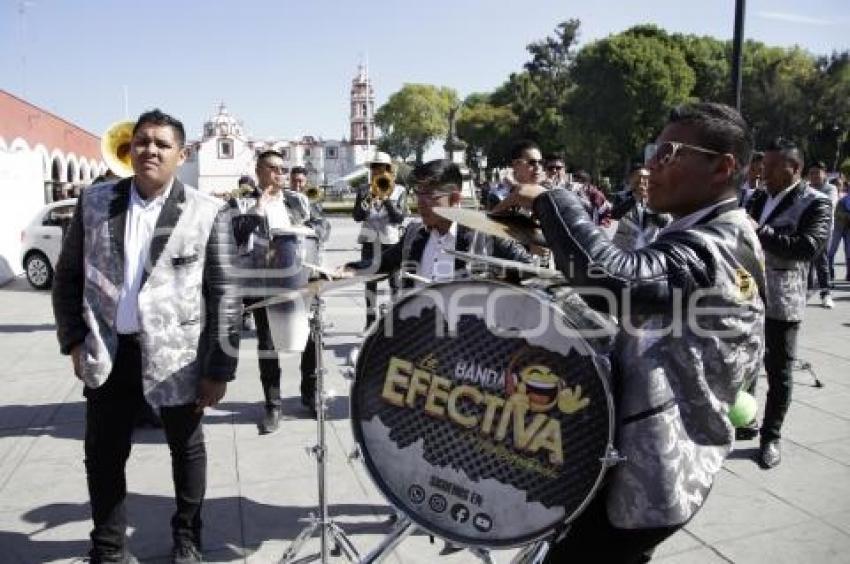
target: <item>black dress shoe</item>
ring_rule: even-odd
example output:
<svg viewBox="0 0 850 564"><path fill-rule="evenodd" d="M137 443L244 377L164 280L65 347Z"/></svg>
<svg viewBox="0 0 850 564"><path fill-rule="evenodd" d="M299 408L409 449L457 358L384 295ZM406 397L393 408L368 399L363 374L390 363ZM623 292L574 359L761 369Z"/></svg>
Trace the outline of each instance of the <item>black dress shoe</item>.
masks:
<svg viewBox="0 0 850 564"><path fill-rule="evenodd" d="M761 445L759 455L759 463L763 468L768 469L775 467L781 462L781 454L780 439L774 439L765 442Z"/></svg>
<svg viewBox="0 0 850 564"><path fill-rule="evenodd" d="M259 429L261 434L269 434L275 432L279 427L281 412L279 407L266 407L264 416Z"/></svg>
<svg viewBox="0 0 850 564"><path fill-rule="evenodd" d="M111 556L109 555L99 555L90 553L88 558L84 559L83 562L88 562L91 564L139 564L139 560L134 555L128 551L123 552L125 553Z"/></svg>
<svg viewBox="0 0 850 564"><path fill-rule="evenodd" d="M198 548L194 543L188 542L182 542L178 544L175 544L172 550L172 560L173 564L198 564L203 562L200 550Z"/></svg>

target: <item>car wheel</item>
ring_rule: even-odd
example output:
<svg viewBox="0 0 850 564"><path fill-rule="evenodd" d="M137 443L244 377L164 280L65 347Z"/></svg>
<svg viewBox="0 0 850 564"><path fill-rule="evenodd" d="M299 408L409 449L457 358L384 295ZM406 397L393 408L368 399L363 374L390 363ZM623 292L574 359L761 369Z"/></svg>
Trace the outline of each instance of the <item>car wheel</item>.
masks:
<svg viewBox="0 0 850 564"><path fill-rule="evenodd" d="M53 270L47 257L43 254L39 252L34 252L27 256L25 263L25 269L27 278L30 284L35 288L39 290L45 290L50 288L52 284L53 274Z"/></svg>

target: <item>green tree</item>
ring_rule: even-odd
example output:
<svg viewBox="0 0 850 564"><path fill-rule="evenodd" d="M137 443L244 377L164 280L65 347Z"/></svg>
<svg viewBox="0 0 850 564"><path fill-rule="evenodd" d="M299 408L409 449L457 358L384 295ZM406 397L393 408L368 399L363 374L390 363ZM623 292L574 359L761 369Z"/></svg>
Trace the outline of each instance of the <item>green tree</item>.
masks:
<svg viewBox="0 0 850 564"><path fill-rule="evenodd" d="M811 95L818 83L818 70L813 57L805 51L797 47L792 48L770 47L756 41L746 41L743 53L742 113L754 130L757 146L762 146L772 139L781 136L798 141L807 152L808 137L815 128L815 101Z"/></svg>
<svg viewBox="0 0 850 564"><path fill-rule="evenodd" d="M575 126L572 132L571 150L591 168L596 177L603 171L613 171L620 175L640 149L656 135L670 108L688 99L695 83L695 73L688 65L683 53L669 38L642 32L651 28L642 25L641 33L626 32L589 44L578 53L573 71L575 86L569 105Z"/></svg>
<svg viewBox="0 0 850 564"><path fill-rule="evenodd" d="M466 99L458 114L457 125L458 136L469 144L468 156L473 155L479 148L488 158L488 163L501 163L507 160L508 152L514 137L513 133L518 123L518 118L508 106L497 106L490 103L488 95L473 94Z"/></svg>
<svg viewBox="0 0 850 564"><path fill-rule="evenodd" d="M811 95L815 101L815 130L809 139L809 146L813 159L823 160L830 166L837 169L842 157L847 151L848 136L850 136L850 50L819 59L817 65L820 71L817 81L817 85Z"/></svg>
<svg viewBox="0 0 850 564"><path fill-rule="evenodd" d="M374 120L383 133L378 147L404 159L414 154L417 162L421 162L425 151L435 139L445 136L448 130L448 116L450 108L458 104L458 97L456 91L450 88L423 84L406 84L398 91L391 95L387 102L378 109Z"/></svg>
<svg viewBox="0 0 850 564"><path fill-rule="evenodd" d="M508 108L517 120L512 130L511 140L501 144L501 149L493 151L494 164L506 164L507 149L516 139L527 138L537 141L545 152L562 149L566 140L565 133L569 128L569 117L567 104L572 88L572 68L574 63L580 22L574 18L556 25L555 34L526 46L531 58L524 66L524 70L510 75L507 81L493 92L489 101L493 106Z"/></svg>
<svg viewBox="0 0 850 564"><path fill-rule="evenodd" d="M682 51L688 66L694 71L695 77L694 87L690 96L701 101L720 102L734 105L731 94L731 41L721 41L711 37L688 35L674 35L673 37Z"/></svg>

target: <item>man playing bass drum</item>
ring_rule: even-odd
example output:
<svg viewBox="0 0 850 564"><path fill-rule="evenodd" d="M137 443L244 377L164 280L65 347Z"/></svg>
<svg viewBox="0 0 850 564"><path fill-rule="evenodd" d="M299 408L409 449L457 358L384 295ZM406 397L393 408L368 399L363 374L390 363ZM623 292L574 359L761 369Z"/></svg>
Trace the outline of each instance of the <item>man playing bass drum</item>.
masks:
<svg viewBox="0 0 850 564"><path fill-rule="evenodd" d="M656 212L673 214L674 220L652 243L633 251L620 249L594 224L575 195L564 189L548 190L536 185L518 185L501 207L521 206L534 211L559 268L572 284L606 290L619 309L620 328L613 356L614 389L616 406L616 447L624 459L611 470L599 493L548 554L546 562L587 562L628 563L649 561L653 548L685 525L703 506L712 484L732 446L735 431L727 415L738 391L757 375L764 347L764 256L754 228L737 203L737 188L752 147L750 131L737 110L721 104L699 103L675 108L657 141L657 150L647 163L650 173L648 204Z"/></svg>

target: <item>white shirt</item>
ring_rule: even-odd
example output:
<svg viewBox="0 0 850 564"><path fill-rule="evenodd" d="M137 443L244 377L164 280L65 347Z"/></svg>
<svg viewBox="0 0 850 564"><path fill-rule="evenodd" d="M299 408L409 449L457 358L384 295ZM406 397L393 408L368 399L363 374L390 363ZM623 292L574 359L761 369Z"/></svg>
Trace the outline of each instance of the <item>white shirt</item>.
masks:
<svg viewBox="0 0 850 564"><path fill-rule="evenodd" d="M127 210L124 237L124 278L117 306L115 327L119 334L131 334L140 332L138 296L145 267L152 269L153 265L148 266L151 244L158 219L165 201L170 193L173 183L173 178L160 196L144 201L138 192L134 181L131 185L129 206Z"/></svg>
<svg viewBox="0 0 850 564"><path fill-rule="evenodd" d="M454 257L446 253L445 250L455 250L457 239L457 223L452 223L448 231L441 235L437 229L432 229L428 240L422 254L418 269L417 274L432 281L451 281L454 277L455 261Z"/></svg>
<svg viewBox="0 0 850 564"><path fill-rule="evenodd" d="M291 222L289 213L286 207L283 195L283 188L263 206L263 212L268 222L269 229L279 229L291 227Z"/></svg>
<svg viewBox="0 0 850 564"><path fill-rule="evenodd" d="M719 207L729 203L737 203L737 197L732 197L703 208L685 216L680 217L661 230L659 235L676 231L683 231L692 227L714 210Z"/></svg>
<svg viewBox="0 0 850 564"><path fill-rule="evenodd" d="M771 196L769 192L767 192L768 196L760 217L759 222L760 226L764 224L766 220L783 199L798 183L794 183L774 196Z"/></svg>

